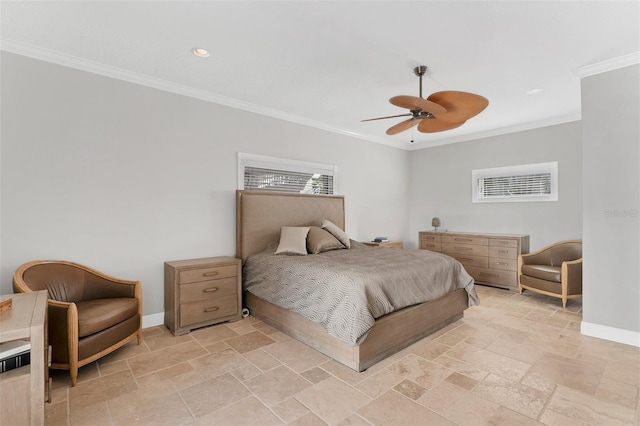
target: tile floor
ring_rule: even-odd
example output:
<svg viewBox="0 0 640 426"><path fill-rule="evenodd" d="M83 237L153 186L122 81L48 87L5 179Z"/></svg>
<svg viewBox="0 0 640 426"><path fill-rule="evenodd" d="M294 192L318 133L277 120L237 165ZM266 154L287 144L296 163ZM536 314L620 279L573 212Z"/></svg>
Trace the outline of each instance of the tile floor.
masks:
<svg viewBox="0 0 640 426"><path fill-rule="evenodd" d="M566 311L556 299L478 286L482 306L467 309L464 318L362 373L356 373L250 316L237 322L208 327L176 338L163 326L144 329L144 342L139 346L133 342L110 355L81 369L77 386L72 388L65 372L52 370L53 383L52 402L45 407L47 425L189 424L204 425L570 425L639 425L640 349L580 335L581 300L571 300Z"/></svg>

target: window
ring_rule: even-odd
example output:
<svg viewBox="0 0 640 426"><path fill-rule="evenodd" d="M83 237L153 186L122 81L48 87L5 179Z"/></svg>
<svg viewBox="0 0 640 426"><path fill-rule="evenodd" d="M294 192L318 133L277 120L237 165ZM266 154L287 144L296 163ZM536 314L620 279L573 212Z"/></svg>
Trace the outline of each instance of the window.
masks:
<svg viewBox="0 0 640 426"><path fill-rule="evenodd" d="M336 184L337 166L328 165L269 157L242 153L238 153L238 188L243 189L290 192L316 194L336 194Z"/></svg>
<svg viewBox="0 0 640 426"><path fill-rule="evenodd" d="M472 202L515 202L538 201L558 201L558 183L557 162L550 162L497 168L472 170Z"/></svg>

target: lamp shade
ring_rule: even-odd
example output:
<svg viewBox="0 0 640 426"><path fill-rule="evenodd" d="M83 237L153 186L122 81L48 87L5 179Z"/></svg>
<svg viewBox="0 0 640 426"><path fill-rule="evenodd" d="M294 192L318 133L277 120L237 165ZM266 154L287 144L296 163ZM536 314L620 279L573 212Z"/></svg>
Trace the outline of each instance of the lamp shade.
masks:
<svg viewBox="0 0 640 426"><path fill-rule="evenodd" d="M434 217L433 219L432 217L432 224L430 224L434 227L439 227L440 225L440 219L438 217Z"/></svg>

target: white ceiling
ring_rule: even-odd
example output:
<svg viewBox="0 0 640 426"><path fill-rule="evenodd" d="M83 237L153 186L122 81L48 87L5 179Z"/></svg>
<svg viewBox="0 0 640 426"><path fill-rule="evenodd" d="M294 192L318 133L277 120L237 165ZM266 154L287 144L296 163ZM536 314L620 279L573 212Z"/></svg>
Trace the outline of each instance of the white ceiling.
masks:
<svg viewBox="0 0 640 426"><path fill-rule="evenodd" d="M208 100L405 149L415 149L580 119L580 77L607 67L615 68L640 61L640 1L383 1L123 1L83 1L1 2L1 49ZM457 129L428 135L411 129L390 138L384 131L402 118L360 123L361 119L405 113L387 101L394 95L418 95L418 79L411 70L418 65L428 65L422 96L441 90L464 90L485 96L491 102L486 110ZM193 47L204 47L212 53L209 58L197 58L190 52ZM528 89L544 89L540 94L526 95Z"/></svg>

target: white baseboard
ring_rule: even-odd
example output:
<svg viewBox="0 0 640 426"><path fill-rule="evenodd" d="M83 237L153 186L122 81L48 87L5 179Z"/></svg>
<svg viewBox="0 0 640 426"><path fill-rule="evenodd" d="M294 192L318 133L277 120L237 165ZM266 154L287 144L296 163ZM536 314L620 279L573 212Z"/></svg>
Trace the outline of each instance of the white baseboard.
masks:
<svg viewBox="0 0 640 426"><path fill-rule="evenodd" d="M632 331L597 324L589 323L582 321L581 324L581 333L584 335L603 339L633 346L640 347L640 333Z"/></svg>
<svg viewBox="0 0 640 426"><path fill-rule="evenodd" d="M161 313L160 313L148 315L143 316L142 321L142 328L149 328L154 326L163 325L164 323L164 312L163 312Z"/></svg>

